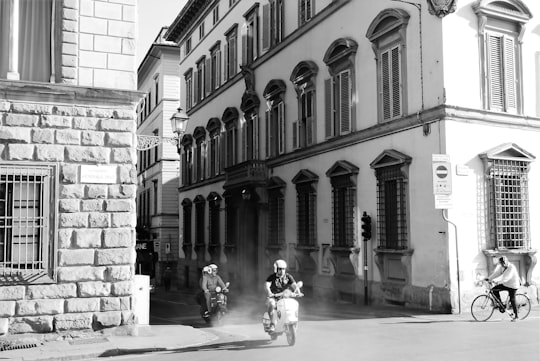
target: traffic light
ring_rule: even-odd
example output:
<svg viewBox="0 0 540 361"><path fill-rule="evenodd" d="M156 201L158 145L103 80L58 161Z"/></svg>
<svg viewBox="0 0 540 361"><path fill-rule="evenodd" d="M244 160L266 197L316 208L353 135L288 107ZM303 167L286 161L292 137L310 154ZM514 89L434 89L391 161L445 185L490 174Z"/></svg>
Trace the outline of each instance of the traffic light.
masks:
<svg viewBox="0 0 540 361"><path fill-rule="evenodd" d="M367 240L371 239L372 234L371 233L371 217L365 212L363 212L363 214L361 218L362 224L362 237Z"/></svg>

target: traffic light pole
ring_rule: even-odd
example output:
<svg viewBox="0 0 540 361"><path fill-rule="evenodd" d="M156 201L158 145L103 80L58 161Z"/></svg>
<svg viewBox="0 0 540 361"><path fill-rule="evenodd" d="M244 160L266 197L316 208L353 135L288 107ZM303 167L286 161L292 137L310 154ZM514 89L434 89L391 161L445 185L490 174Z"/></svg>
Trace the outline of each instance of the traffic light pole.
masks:
<svg viewBox="0 0 540 361"><path fill-rule="evenodd" d="M368 303L368 274L368 266L367 261L368 263L368 258L367 253L368 255L368 249L367 247L368 243L366 238L363 238L364 248L364 265L363 269L364 281L364 303L367 307Z"/></svg>

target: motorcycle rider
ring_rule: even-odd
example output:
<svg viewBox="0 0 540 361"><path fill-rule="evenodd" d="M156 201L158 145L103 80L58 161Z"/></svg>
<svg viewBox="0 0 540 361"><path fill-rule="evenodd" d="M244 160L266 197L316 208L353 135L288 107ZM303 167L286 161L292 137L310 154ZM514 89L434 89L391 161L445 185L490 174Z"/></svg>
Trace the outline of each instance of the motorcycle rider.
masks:
<svg viewBox="0 0 540 361"><path fill-rule="evenodd" d="M227 287L221 278L218 274L218 268L216 264L211 264L207 266L211 272L208 275L202 278L201 286L203 290L206 302L207 307L205 312L205 316L209 314L210 309L211 297L211 292L215 292L217 286L220 286L225 293L227 291Z"/></svg>
<svg viewBox="0 0 540 361"><path fill-rule="evenodd" d="M286 272L287 268L287 264L284 260L280 259L274 262L274 273L269 275L265 283L265 288L267 295L266 305L268 314L270 319L270 332L275 331L275 324L274 311L277 305L276 294L279 294L288 289L295 291L297 290L297 285L292 275ZM278 295L278 299L282 295Z"/></svg>

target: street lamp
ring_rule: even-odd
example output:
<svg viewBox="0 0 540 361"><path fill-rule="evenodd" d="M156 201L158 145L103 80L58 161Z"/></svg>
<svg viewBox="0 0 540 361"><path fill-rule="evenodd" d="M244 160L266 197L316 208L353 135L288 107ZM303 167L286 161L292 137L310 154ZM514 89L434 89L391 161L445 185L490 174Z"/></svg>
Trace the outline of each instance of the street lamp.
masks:
<svg viewBox="0 0 540 361"><path fill-rule="evenodd" d="M147 150L155 147L163 143L169 143L174 145L178 147L180 141L182 137L185 132L189 118L186 112L180 107L179 107L175 113L170 118L171 122L171 126L174 136L172 137L166 137L143 135L137 135L137 150Z"/></svg>

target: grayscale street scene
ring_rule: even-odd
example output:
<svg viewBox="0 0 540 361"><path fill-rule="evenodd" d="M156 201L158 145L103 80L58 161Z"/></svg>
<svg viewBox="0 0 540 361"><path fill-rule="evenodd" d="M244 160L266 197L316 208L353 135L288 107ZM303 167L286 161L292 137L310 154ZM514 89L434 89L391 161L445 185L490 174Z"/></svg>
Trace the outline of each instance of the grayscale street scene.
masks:
<svg viewBox="0 0 540 361"><path fill-rule="evenodd" d="M338 359L389 360L540 360L540 269L538 265L540 202L540 1L529 0L0 0L0 359L27 360L213 360Z"/></svg>

